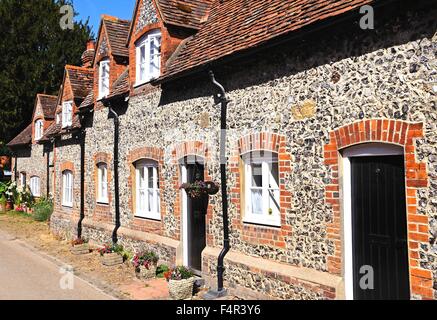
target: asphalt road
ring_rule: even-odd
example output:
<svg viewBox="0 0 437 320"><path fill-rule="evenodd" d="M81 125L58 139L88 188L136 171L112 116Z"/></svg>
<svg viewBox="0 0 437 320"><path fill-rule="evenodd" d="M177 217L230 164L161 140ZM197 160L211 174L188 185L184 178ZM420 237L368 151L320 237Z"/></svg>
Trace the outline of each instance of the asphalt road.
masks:
<svg viewBox="0 0 437 320"><path fill-rule="evenodd" d="M90 284L69 272L69 267L60 265L38 253L36 253L22 242L17 240L0 230L0 300L108 300L113 298Z"/></svg>

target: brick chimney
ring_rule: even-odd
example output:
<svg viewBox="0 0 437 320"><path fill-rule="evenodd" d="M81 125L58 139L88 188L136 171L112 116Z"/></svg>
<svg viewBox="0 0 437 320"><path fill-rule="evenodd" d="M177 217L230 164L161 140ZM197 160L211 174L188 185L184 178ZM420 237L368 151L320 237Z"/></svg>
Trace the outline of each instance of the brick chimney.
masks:
<svg viewBox="0 0 437 320"><path fill-rule="evenodd" d="M94 40L89 40L87 41L86 50L82 55L81 60L82 58L82 66L87 68L91 68L94 55L95 48L95 44Z"/></svg>

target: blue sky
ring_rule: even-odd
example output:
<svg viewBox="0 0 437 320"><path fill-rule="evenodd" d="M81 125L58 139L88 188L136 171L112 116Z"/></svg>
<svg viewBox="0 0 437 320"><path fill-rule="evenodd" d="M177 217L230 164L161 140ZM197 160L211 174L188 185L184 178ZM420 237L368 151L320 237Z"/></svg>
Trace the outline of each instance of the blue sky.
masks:
<svg viewBox="0 0 437 320"><path fill-rule="evenodd" d="M90 25L96 37L97 37L101 14L106 14L118 17L122 19L131 19L132 17L133 9L135 4L135 0L75 0L73 1L75 11L79 14L76 18L76 20L81 20L86 21L89 16Z"/></svg>

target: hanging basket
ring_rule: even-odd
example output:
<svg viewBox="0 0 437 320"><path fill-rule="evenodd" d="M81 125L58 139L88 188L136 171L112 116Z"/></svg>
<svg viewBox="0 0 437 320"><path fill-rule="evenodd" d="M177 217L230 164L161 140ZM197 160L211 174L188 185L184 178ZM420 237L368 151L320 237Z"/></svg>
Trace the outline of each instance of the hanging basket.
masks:
<svg viewBox="0 0 437 320"><path fill-rule="evenodd" d="M170 297L175 300L183 300L191 298L193 294L194 281L195 281L194 277L192 277L192 278L180 280L169 280L169 289Z"/></svg>
<svg viewBox="0 0 437 320"><path fill-rule="evenodd" d="M218 193L219 189L219 185L212 181L196 181L192 183L185 183L181 185L180 189L184 189L187 193L188 196L194 199L203 197L205 195L214 195Z"/></svg>

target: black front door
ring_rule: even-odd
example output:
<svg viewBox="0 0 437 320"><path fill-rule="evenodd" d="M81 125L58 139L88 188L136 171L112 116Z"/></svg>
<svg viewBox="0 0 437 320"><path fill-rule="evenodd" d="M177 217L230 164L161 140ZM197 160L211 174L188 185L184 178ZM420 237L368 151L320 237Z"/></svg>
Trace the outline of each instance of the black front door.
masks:
<svg viewBox="0 0 437 320"><path fill-rule="evenodd" d="M188 195L187 200L187 214L188 260L188 266L196 271L201 271L201 255L206 245L206 214L208 198L190 198ZM188 182L200 181L204 181L204 165L197 162L193 164L187 164L187 178Z"/></svg>
<svg viewBox="0 0 437 320"><path fill-rule="evenodd" d="M363 157L351 158L352 209L354 299L376 299L410 299L407 239L406 204L404 172L404 156L378 156L376 157ZM373 270L373 287L370 278L369 270Z"/></svg>

